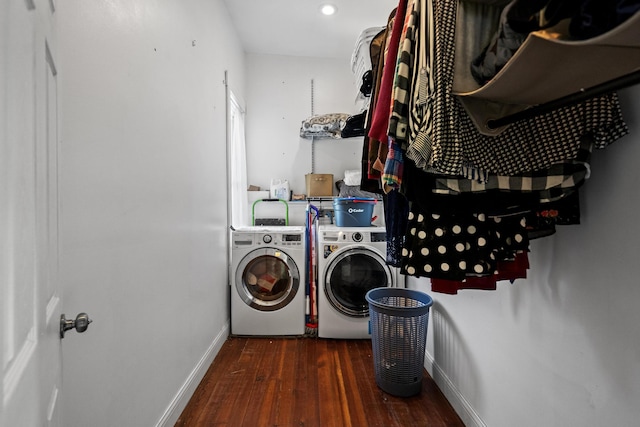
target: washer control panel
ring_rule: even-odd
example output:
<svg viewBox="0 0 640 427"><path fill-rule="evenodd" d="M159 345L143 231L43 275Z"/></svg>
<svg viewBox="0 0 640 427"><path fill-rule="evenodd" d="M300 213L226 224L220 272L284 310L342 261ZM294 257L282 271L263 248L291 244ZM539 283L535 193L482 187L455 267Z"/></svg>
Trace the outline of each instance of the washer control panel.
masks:
<svg viewBox="0 0 640 427"><path fill-rule="evenodd" d="M338 228L326 230L321 232L322 234L321 239L326 242L342 242L349 243L353 242L358 243L386 242L386 231L369 231L341 230Z"/></svg>

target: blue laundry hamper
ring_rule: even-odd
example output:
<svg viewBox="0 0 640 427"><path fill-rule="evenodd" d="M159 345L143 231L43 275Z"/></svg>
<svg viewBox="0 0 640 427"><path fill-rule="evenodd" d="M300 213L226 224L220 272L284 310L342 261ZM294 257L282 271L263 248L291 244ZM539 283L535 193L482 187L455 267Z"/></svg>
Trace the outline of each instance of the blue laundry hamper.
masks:
<svg viewBox="0 0 640 427"><path fill-rule="evenodd" d="M419 291L402 288L381 287L368 291L365 297L369 305L374 368L376 383L384 391L395 396L406 397L421 393L429 312L434 300L428 295Z"/></svg>

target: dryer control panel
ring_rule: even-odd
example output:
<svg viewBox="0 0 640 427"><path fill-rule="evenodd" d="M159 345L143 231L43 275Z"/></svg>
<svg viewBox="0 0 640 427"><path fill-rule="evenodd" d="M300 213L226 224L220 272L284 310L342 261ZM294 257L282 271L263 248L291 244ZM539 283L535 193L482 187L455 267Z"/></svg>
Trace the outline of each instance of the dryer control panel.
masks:
<svg viewBox="0 0 640 427"><path fill-rule="evenodd" d="M258 232L237 232L232 234L232 248L236 249L241 248L271 246L281 246L294 248L303 246L304 242L304 232L288 233L264 231L260 231Z"/></svg>
<svg viewBox="0 0 640 427"><path fill-rule="evenodd" d="M303 235L298 233L264 233L257 240L257 245L263 244L273 246L301 246L303 242Z"/></svg>
<svg viewBox="0 0 640 427"><path fill-rule="evenodd" d="M294 243L298 243L302 242L302 235L298 234L283 234L282 236L282 240L283 242Z"/></svg>

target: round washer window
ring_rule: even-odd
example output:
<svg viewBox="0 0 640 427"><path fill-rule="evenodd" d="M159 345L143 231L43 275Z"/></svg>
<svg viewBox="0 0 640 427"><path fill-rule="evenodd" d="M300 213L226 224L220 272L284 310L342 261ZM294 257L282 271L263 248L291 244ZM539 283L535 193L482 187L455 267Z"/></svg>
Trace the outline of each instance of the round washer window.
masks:
<svg viewBox="0 0 640 427"><path fill-rule="evenodd" d="M392 277L390 271L383 258L377 253L365 248L352 248L337 254L327 268L325 279L325 293L333 307L343 314L354 317L365 317L369 315L369 309L365 296L368 291L375 288L392 286Z"/></svg>

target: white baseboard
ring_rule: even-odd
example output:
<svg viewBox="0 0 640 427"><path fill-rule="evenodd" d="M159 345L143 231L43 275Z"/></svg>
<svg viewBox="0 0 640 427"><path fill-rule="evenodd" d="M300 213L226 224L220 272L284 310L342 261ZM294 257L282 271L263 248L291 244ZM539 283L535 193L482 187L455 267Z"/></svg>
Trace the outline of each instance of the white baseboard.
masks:
<svg viewBox="0 0 640 427"><path fill-rule="evenodd" d="M189 376L172 401L165 412L156 425L156 427L173 427L192 396L195 390L204 376L229 335L229 322L227 321Z"/></svg>
<svg viewBox="0 0 640 427"><path fill-rule="evenodd" d="M455 385L435 361L429 353L425 353L425 367L458 415L462 420L466 427L487 427L484 422L470 404L460 392Z"/></svg>

